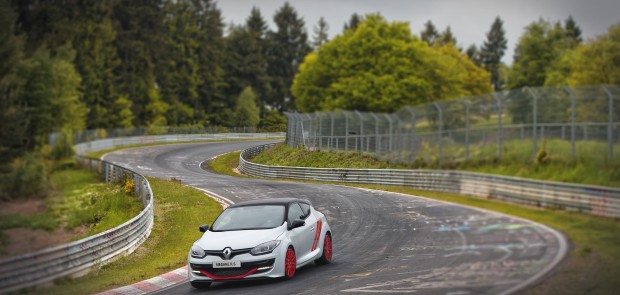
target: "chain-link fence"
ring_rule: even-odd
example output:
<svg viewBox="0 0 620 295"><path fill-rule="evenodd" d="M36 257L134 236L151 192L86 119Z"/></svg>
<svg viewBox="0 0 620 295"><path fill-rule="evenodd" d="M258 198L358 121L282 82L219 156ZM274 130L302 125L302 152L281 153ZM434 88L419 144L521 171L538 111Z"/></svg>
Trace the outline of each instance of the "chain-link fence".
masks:
<svg viewBox="0 0 620 295"><path fill-rule="evenodd" d="M620 85L577 87L578 88L558 87L522 88L485 95L405 107L397 112L389 114L352 111L318 112L309 114L287 113L287 143L291 146L302 145L311 150L334 150L372 153L389 162L415 164L422 167L448 167L459 163L478 161L550 161L554 159L573 161L620 162Z"/></svg>

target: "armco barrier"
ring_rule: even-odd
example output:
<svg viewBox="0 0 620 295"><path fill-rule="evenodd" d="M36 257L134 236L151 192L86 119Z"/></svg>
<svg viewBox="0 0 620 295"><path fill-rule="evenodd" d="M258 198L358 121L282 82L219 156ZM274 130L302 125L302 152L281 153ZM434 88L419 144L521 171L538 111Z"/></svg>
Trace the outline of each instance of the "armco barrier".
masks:
<svg viewBox="0 0 620 295"><path fill-rule="evenodd" d="M243 173L253 176L275 178L313 180L333 182L404 186L424 190L441 191L486 198L493 198L516 203L547 207L558 208L609 217L620 217L620 189L606 187L582 185L528 179L458 171L426 170L318 168L273 166L262 165L250 162L251 158L274 144L256 146L244 151L240 154L239 170Z"/></svg>
<svg viewBox="0 0 620 295"><path fill-rule="evenodd" d="M150 234L153 223L153 194L149 184L145 177L131 170L100 160L76 156L77 163L82 167L96 171L103 175L107 183L116 183L124 180L128 177L134 180L136 193L141 199L145 207L137 216L117 227L101 233L72 243L18 256L0 260L0 294L50 282L58 278L70 275L77 276L87 273L88 269L94 266L102 264L122 254L128 254L134 251ZM81 143L74 146L77 153L81 154L137 144L187 142L211 140L251 139L283 138L285 133L227 133L225 134L203 134L140 136L104 139L90 142Z"/></svg>
<svg viewBox="0 0 620 295"><path fill-rule="evenodd" d="M148 181L141 175L132 171L101 160L82 158L84 157L76 157L78 164L82 167L97 171L105 176L107 183L117 183L123 181L128 177L134 180L135 186L135 192L141 199L145 207L137 216L117 227L98 234L72 243L2 260L0 264L0 293L8 292L49 282L58 278L69 275L76 276L87 272L90 267L101 264L121 254L127 254L133 252L150 234L153 223L153 207L152 192Z"/></svg>
<svg viewBox="0 0 620 295"><path fill-rule="evenodd" d="M77 154L82 154L97 151L111 149L124 146L153 143L172 143L197 141L218 140L247 139L284 138L285 133L281 132L276 132L272 133L232 133L210 134L192 134L170 135L137 136L127 137L121 137L97 140L78 144L74 147Z"/></svg>

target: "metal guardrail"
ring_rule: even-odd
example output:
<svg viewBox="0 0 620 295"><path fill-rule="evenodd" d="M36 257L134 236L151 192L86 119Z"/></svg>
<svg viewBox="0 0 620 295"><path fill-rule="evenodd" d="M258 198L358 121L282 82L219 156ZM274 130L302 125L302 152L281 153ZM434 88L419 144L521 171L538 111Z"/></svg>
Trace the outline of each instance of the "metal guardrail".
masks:
<svg viewBox="0 0 620 295"><path fill-rule="evenodd" d="M86 273L89 268L102 264L122 254L128 254L134 251L150 234L153 224L153 207L152 192L148 181L141 175L131 170L104 161L77 156L76 160L81 167L96 171L104 175L107 183L117 183L124 180L128 177L134 180L136 194L142 201L145 207L139 214L130 220L112 229L71 243L50 248L39 251L5 259L0 262L0 293L9 292L49 282L61 277L69 275L78 276Z"/></svg>
<svg viewBox="0 0 620 295"><path fill-rule="evenodd" d="M79 276L87 273L89 268L108 262L122 254L128 254L134 251L150 234L153 224L153 193L148 182L145 177L129 169L124 168L105 161L76 156L76 161L81 167L96 171L104 176L107 183L116 183L129 177L133 179L135 184L135 192L141 199L145 207L137 216L117 227L90 237L64 245L54 247L14 257L10 257L0 261L0 293L10 292L24 288L46 283L65 276ZM139 144L186 142L212 140L283 138L285 133L239 133L166 135L111 138L81 143L74 146L78 155L91 152Z"/></svg>
<svg viewBox="0 0 620 295"><path fill-rule="evenodd" d="M594 215L610 217L620 217L620 189L597 186L580 185L557 182L535 180L513 177L458 171L426 170L317 168L299 167L271 166L253 163L248 160L274 144L267 144L244 150L240 155L239 170L243 173L253 176L273 178L296 179L335 182L403 186L424 190L441 191L492 199L498 199L510 202L552 208L556 208L587 213Z"/></svg>
<svg viewBox="0 0 620 295"><path fill-rule="evenodd" d="M169 135L154 135L125 137L121 137L97 140L78 144L74 146L76 153L81 154L96 151L111 149L124 146L153 143L167 143L215 140L248 139L284 138L285 133L281 132L275 132L273 133L232 133L210 134L191 134Z"/></svg>

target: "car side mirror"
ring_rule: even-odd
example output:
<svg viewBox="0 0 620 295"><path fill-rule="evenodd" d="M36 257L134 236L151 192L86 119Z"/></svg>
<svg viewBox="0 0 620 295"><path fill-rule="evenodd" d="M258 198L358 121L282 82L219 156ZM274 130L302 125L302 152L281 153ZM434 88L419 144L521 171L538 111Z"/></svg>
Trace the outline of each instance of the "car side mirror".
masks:
<svg viewBox="0 0 620 295"><path fill-rule="evenodd" d="M207 224L205 224L199 227L199 231L203 233L207 231L209 229L209 225Z"/></svg>
<svg viewBox="0 0 620 295"><path fill-rule="evenodd" d="M289 227L289 231L290 230L301 227L305 225L305 221L298 219L296 221L295 219Z"/></svg>

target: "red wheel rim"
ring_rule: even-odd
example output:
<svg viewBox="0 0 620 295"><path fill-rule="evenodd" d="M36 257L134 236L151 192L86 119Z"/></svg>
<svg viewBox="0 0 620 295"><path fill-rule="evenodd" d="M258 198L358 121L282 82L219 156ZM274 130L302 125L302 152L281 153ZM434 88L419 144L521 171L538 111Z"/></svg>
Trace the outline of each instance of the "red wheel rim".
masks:
<svg viewBox="0 0 620 295"><path fill-rule="evenodd" d="M286 276L291 279L294 275L296 270L296 258L295 253L291 247L287 251L286 255L285 264L285 268Z"/></svg>
<svg viewBox="0 0 620 295"><path fill-rule="evenodd" d="M324 247L324 254L325 258L327 261L331 261L332 257L332 244L331 237L328 235L325 236Z"/></svg>

